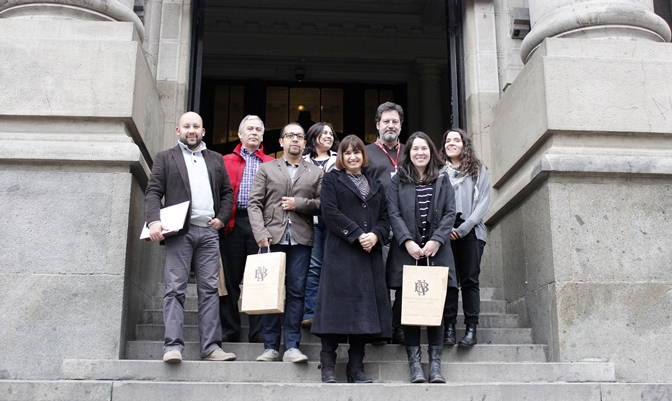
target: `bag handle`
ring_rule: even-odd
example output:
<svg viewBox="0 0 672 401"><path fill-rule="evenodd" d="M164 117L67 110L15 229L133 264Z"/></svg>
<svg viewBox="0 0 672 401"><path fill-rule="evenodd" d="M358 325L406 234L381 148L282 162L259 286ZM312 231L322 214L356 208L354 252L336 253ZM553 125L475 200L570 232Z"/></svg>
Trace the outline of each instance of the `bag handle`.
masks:
<svg viewBox="0 0 672 401"><path fill-rule="evenodd" d="M429 257L427 257L425 258L427 262L427 266L429 267L430 266ZM416 268L418 265L418 260L416 260Z"/></svg>
<svg viewBox="0 0 672 401"><path fill-rule="evenodd" d="M270 244L266 247L267 249L267 253L271 253L270 248ZM261 250L264 248L259 248L258 253L259 254L261 254Z"/></svg>

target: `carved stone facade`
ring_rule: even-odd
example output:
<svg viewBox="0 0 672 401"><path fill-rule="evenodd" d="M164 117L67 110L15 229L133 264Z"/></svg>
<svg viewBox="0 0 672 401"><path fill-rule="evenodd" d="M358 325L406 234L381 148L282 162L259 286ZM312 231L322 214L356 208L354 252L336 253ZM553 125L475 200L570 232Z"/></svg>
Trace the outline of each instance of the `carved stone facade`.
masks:
<svg viewBox="0 0 672 401"><path fill-rule="evenodd" d="M672 103L672 55L669 26L670 2L641 0L463 0L464 87L468 130L492 177L494 199L487 219L490 235L482 272L483 286L493 287L532 328L536 342L549 344L549 361L613 361L620 382L670 382L672 355L660 350L672 341L672 255L670 211L672 207ZM162 250L158 245L137 241L143 220L143 193L154 154L174 145L176 119L187 109L192 42L192 1L150 0L139 6L130 1L0 0L0 139L0 205L6 212L1 227L0 282L4 285L0 379L57 379L63 358L119 359L162 273ZM293 80L297 66L304 68L307 81L404 85L407 93L406 128L425 131L437 139L449 124L448 55L444 1L428 0L346 0L342 1L212 0L206 6L202 75L216 79L279 81ZM526 39L511 38L511 16L515 8L529 8L531 29Z"/></svg>

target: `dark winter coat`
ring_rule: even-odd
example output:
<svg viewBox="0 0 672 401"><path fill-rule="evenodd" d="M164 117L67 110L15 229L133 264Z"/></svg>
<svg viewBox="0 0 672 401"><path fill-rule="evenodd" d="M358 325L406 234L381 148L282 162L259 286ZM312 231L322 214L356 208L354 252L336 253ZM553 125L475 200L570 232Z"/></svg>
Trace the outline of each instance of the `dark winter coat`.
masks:
<svg viewBox="0 0 672 401"><path fill-rule="evenodd" d="M382 254L382 247L389 233L386 196L379 181L366 176L370 186L370 194L364 199L350 178L342 171L334 171L324 175L320 199L323 219L329 230L327 238L312 330L314 334L354 334L385 338L391 337L392 318L388 290L385 283L385 270ZM358 240L359 235L372 231L378 238L378 242L369 253L364 251Z"/></svg>
<svg viewBox="0 0 672 401"><path fill-rule="evenodd" d="M422 247L420 229L418 228L420 217L416 193L415 184L411 183L401 183L397 174L392 179L387 194L389 220L394 234L387 261L387 285L391 288L401 288L403 279L403 265L415 265L416 261L408 252L404 244L408 240L412 240ZM435 257L429 259L431 265L449 267L449 287L457 287L454 258L450 244L450 236L454 223L456 215L454 190L447 175L441 175L433 185L433 193L431 205L428 212L428 226L427 239L438 241L441 245Z"/></svg>

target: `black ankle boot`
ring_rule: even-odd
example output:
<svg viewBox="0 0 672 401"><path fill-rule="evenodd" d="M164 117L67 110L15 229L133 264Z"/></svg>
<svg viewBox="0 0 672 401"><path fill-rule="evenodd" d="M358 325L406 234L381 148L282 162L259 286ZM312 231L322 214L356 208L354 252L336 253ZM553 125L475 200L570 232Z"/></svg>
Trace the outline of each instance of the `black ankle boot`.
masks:
<svg viewBox="0 0 672 401"><path fill-rule="evenodd" d="M467 324L465 334L463 338L459 341L458 345L462 347L472 347L477 344L477 335L476 330L477 324Z"/></svg>
<svg viewBox="0 0 672 401"><path fill-rule="evenodd" d="M348 383L372 383L373 379L365 374L363 364L363 359L365 354L363 344L361 347L355 346L351 343L348 351L349 359L346 368L346 375Z"/></svg>
<svg viewBox="0 0 672 401"><path fill-rule="evenodd" d="M428 346L429 364L429 383L447 383L441 372L441 358L443 350L442 346Z"/></svg>
<svg viewBox="0 0 672 401"><path fill-rule="evenodd" d="M322 383L337 383L335 369L336 353L332 352L320 351L320 364L317 368L321 369Z"/></svg>
<svg viewBox="0 0 672 401"><path fill-rule="evenodd" d="M420 346L406 346L411 379L410 380L411 383L422 383L426 382L422 369L421 364L421 350Z"/></svg>
<svg viewBox="0 0 672 401"><path fill-rule="evenodd" d="M448 324L445 331L444 339L443 344L449 346L454 346L456 343L456 339L455 324Z"/></svg>

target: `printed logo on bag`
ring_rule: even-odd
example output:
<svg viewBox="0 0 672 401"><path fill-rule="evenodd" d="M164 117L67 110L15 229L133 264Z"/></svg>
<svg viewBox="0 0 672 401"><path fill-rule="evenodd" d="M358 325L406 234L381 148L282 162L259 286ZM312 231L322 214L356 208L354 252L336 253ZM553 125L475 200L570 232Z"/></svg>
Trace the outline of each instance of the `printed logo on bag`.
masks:
<svg viewBox="0 0 672 401"><path fill-rule="evenodd" d="M429 292L429 287L428 283L424 280L417 280L415 284L415 291L418 295L422 296L427 295L425 294Z"/></svg>
<svg viewBox="0 0 672 401"><path fill-rule="evenodd" d="M261 267L257 267L255 273L255 279L258 281L264 281L264 280L267 275L267 269L263 266L259 266Z"/></svg>

